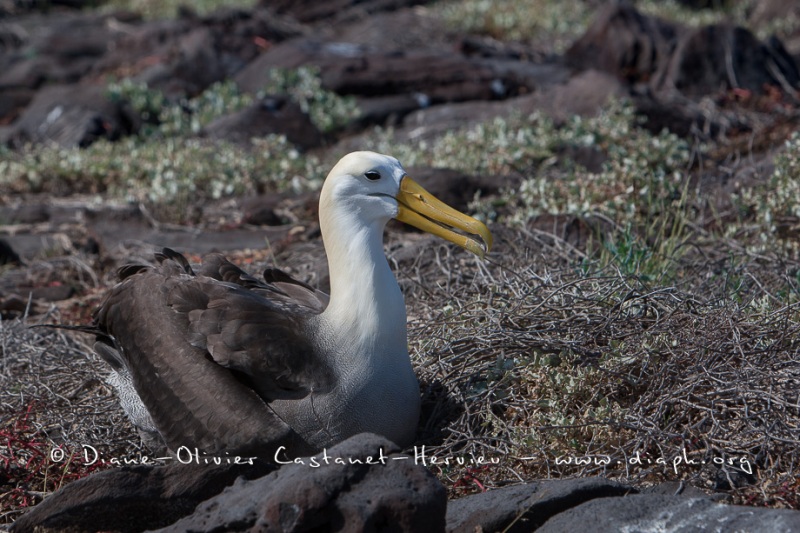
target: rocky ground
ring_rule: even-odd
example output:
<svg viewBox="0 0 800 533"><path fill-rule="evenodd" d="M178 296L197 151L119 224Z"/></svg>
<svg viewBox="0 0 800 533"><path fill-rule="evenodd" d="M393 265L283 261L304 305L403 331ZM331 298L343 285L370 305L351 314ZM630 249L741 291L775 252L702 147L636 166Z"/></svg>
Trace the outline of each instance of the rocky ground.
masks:
<svg viewBox="0 0 800 533"><path fill-rule="evenodd" d="M137 530L148 528L243 530L264 523L302 532L330 522L337 528L428 530L563 530L586 527L686 530L725 520L732 528L798 529L800 479L796 471L800 438L798 330L800 292L797 107L800 102L800 11L779 1L677 2L658 19L652 4L513 2L491 14L472 3L395 1L269 2L201 14L185 8L166 20L95 2L0 2L0 440L0 519L9 524L57 488L66 487L16 524L18 528ZM497 245L485 264L398 224L389 226L386 250L407 298L413 358L426 397L417 443L437 457L497 458L497 464L403 464L383 474L341 467L313 473L298 467L172 471L170 466L123 468L81 460L87 443L107 458L147 455L104 380L105 370L80 335L28 327L40 323L85 323L121 264L167 245L198 258L220 250L254 273L271 263L324 290L329 282L316 219L316 192L327 169L345 152L366 148L396 154L419 182L448 204L488 219ZM342 444L341 456L401 452L373 437L362 436ZM552 12L561 24L526 26ZM240 473L247 479L222 492ZM54 461L54 448L71 460ZM329 487L324 499L313 487Z"/></svg>

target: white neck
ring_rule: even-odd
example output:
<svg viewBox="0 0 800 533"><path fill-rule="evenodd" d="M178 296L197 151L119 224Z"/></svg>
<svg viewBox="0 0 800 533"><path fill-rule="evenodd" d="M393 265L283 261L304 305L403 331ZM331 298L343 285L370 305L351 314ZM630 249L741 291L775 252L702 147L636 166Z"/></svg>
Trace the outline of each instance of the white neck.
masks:
<svg viewBox="0 0 800 533"><path fill-rule="evenodd" d="M383 362L402 357L408 362L405 303L395 277L384 254L382 242L385 223L377 222L370 226L366 225L353 214L340 210L321 219L321 229L329 264L331 290L329 305L319 318L333 338L341 342L334 350L339 358L377 358Z"/></svg>

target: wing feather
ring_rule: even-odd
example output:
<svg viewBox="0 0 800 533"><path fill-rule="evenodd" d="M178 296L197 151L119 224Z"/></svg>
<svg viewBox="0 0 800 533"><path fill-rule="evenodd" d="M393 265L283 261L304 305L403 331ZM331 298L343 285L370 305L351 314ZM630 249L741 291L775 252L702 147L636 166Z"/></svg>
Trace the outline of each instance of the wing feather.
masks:
<svg viewBox="0 0 800 533"><path fill-rule="evenodd" d="M169 447L195 446L209 453L225 450L245 451L283 444L302 452L303 444L294 431L269 408L269 401L304 397L312 391L329 387L330 375L323 359L316 354L308 336L306 320L326 305L314 290L297 283L306 293L301 301L295 301L282 289L252 277L219 255L211 256L196 275L183 256L166 248L157 257L160 265L144 267L140 265L123 267L124 279L113 288L95 314L95 326L106 339L112 339L142 401Z"/></svg>

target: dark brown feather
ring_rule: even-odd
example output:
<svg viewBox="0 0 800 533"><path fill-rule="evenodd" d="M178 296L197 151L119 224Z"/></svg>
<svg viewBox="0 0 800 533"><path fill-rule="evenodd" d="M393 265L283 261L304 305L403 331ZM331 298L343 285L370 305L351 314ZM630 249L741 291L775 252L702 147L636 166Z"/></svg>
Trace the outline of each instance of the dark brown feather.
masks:
<svg viewBox="0 0 800 533"><path fill-rule="evenodd" d="M304 397L312 390L324 390L330 386L328 370L322 361L309 366L314 357L306 332L306 318L321 311L326 304L313 289L303 287L306 293L301 301L294 301L281 289L252 277L218 255L211 256L196 275L183 256L166 248L157 257L159 266L125 270L123 280L112 289L96 312L94 325L103 337L113 339L115 351L123 356L136 389L169 447L195 446L207 452L261 450L283 444L300 453L304 453L303 444L294 432L269 407L269 401Z"/></svg>

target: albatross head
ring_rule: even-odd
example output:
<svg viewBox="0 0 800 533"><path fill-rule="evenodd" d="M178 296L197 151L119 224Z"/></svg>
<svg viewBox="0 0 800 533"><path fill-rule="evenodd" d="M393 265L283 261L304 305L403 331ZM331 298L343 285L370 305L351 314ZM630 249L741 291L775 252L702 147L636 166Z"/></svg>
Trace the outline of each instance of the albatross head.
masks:
<svg viewBox="0 0 800 533"><path fill-rule="evenodd" d="M315 340L329 365L341 378L337 383L337 396L315 399L314 409L319 413L346 411L359 413L349 421L339 416L322 417L333 421L327 430L343 435L369 431L381 434L402 445L413 442L419 415L420 403L419 385L409 358L404 298L384 253L382 241L384 226L393 217L459 245L481 257L490 249L492 236L484 224L445 205L413 181L395 158L370 152L356 152L343 157L328 175L320 195L320 227L328 259L330 274L330 302L324 312L313 318ZM307 424L313 428L317 418Z"/></svg>
<svg viewBox="0 0 800 533"><path fill-rule="evenodd" d="M409 177L399 161L393 157L365 151L351 153L343 157L333 168L325 181L320 197L320 217L356 218L356 224L381 231L390 218L394 218L452 242L481 257L492 247L492 235L483 223L448 206L436 198Z"/></svg>

